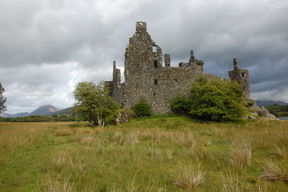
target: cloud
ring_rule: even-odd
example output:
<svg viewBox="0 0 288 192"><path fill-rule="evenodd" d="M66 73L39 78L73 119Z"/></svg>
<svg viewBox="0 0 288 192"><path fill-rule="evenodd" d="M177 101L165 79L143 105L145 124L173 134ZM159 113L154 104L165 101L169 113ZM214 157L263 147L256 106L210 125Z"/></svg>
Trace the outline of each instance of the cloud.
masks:
<svg viewBox="0 0 288 192"><path fill-rule="evenodd" d="M21 2L14 0L5 1L0 0L0 80L6 90L5 94L8 99L7 104L9 113L25 111L30 111L43 104L52 104L60 108L71 106L74 102L72 92L76 83L80 81L90 81L111 80L113 59L117 61L117 65L123 68L124 64L124 51L129 39L135 32L135 21L146 21L148 30L154 41L162 47L163 53L171 53L172 66L177 66L179 61L189 61L189 50L194 50L196 57L205 62L204 68L206 72L227 77L227 71L232 69L232 59L237 56L240 68L248 68L250 72L252 93L255 99L280 99L287 102L288 90L284 87L287 83L288 55L288 27L286 23L288 2L284 0L273 1L247 0L230 1L226 0L199 0L191 1L161 0L157 1L147 0L132 1L121 0L28 0Z"/></svg>

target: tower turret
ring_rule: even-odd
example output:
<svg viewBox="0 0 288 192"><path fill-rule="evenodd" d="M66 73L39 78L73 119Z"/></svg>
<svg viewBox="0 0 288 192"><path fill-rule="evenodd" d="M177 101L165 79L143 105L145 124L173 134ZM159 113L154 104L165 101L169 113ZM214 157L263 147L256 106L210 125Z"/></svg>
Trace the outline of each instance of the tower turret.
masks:
<svg viewBox="0 0 288 192"><path fill-rule="evenodd" d="M244 96L246 99L250 99L250 82L249 71L246 69L239 69L238 66L238 62L236 58L234 58L233 61L233 65L234 69L233 70L228 72L229 76L229 78L233 81L235 81L241 85L244 91Z"/></svg>

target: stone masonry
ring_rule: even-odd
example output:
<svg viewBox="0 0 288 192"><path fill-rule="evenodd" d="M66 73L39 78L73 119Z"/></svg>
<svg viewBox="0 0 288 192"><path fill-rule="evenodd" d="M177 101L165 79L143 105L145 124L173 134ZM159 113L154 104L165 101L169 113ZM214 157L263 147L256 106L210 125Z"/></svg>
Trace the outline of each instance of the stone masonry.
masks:
<svg viewBox="0 0 288 192"><path fill-rule="evenodd" d="M242 85L244 92L244 96L246 99L250 99L250 82L249 71L246 69L239 69L238 67L238 63L236 58L234 58L233 61L234 70L228 72L229 76L229 77L232 81L236 81L238 83Z"/></svg>
<svg viewBox="0 0 288 192"><path fill-rule="evenodd" d="M204 62L195 58L193 51L190 51L190 58L188 62L181 62L178 67L170 67L170 54L164 54L164 64L163 61L162 49L154 42L149 34L148 34L145 22L136 22L136 31L130 39L125 51L125 59L124 63L125 67L124 75L125 79L124 83L121 83L121 75L120 70L116 68L116 61L113 62L113 81L107 82L111 90L111 94L114 100L120 103L125 108L130 108L137 103L140 99L144 98L152 105L153 113L157 114L170 112L170 99L174 96L180 93L185 93L188 89L192 87L194 81L203 75L208 77L215 76L203 72L203 68ZM236 59L234 59L234 70L229 72L230 79L236 81L241 84L244 90L246 99L250 97L250 89L249 74L248 70L238 68Z"/></svg>

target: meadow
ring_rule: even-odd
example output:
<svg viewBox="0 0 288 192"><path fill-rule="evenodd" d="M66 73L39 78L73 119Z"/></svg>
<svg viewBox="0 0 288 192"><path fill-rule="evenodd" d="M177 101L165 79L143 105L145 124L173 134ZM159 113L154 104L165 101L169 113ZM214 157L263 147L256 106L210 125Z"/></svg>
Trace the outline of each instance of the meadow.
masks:
<svg viewBox="0 0 288 192"><path fill-rule="evenodd" d="M99 127L89 128L85 122L78 124L74 122L15 123L0 123L0 191L51 191L55 192L74 191L84 192L101 191L152 191L160 192L169 191L216 191L229 192L252 191L264 192L288 191L288 121L272 120L252 120L235 123L209 123L198 122L185 117L171 116L158 116L149 118L135 119L128 123L117 126Z"/></svg>

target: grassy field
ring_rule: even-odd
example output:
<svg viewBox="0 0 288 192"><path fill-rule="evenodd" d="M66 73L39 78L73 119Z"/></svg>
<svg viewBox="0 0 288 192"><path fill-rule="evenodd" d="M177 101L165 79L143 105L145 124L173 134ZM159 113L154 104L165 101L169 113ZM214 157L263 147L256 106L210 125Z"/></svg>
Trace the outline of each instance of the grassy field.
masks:
<svg viewBox="0 0 288 192"><path fill-rule="evenodd" d="M67 123L0 123L0 191L51 191L55 192L70 191L81 191L85 192L96 191L188 191L221 191L225 192L256 191L288 191L288 121L268 120L256 120L239 123L199 123L184 117L163 117L137 119L127 124L102 128L89 128L85 124Z"/></svg>

